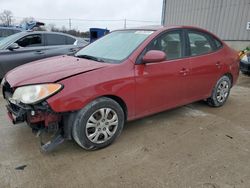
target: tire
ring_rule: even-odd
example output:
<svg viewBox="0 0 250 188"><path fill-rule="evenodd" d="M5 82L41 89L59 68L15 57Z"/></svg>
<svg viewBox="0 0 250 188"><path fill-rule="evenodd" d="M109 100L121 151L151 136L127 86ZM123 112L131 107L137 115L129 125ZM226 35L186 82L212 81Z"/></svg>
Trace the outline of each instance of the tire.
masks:
<svg viewBox="0 0 250 188"><path fill-rule="evenodd" d="M109 98L103 97L96 100L90 103L81 110L77 112L75 121L74 121L72 129L72 135L77 144L83 148L87 150L92 150L99 149L105 147L109 145L119 136L122 131L124 124L125 119L123 110L119 104L115 101Z"/></svg>
<svg viewBox="0 0 250 188"><path fill-rule="evenodd" d="M209 106L216 107L220 107L224 105L227 100L229 96L232 84L232 83L229 77L227 76L222 76L217 82L212 92L212 93L211 97L207 99L207 103Z"/></svg>

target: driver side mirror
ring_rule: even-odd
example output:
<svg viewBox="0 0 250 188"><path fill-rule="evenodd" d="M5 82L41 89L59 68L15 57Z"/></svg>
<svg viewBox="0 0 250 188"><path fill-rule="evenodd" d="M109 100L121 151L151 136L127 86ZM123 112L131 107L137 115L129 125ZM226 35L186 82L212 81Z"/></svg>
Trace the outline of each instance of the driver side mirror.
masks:
<svg viewBox="0 0 250 188"><path fill-rule="evenodd" d="M6 48L11 51L12 51L21 47L16 43L12 43L11 45Z"/></svg>
<svg viewBox="0 0 250 188"><path fill-rule="evenodd" d="M166 53L162 52L164 51L156 50L152 50L148 51L144 56L142 60L143 62L144 63L151 63L160 62L166 60Z"/></svg>

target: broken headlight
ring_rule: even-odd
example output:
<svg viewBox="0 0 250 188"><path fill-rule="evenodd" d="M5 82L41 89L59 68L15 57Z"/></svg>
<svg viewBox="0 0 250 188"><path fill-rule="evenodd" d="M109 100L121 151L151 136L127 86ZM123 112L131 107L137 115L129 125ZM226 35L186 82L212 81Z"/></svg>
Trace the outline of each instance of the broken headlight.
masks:
<svg viewBox="0 0 250 188"><path fill-rule="evenodd" d="M63 86L60 84L50 83L52 84L43 84L35 85L23 86L16 89L10 101L17 102L21 102L25 104L33 104L41 101L51 96L61 90Z"/></svg>

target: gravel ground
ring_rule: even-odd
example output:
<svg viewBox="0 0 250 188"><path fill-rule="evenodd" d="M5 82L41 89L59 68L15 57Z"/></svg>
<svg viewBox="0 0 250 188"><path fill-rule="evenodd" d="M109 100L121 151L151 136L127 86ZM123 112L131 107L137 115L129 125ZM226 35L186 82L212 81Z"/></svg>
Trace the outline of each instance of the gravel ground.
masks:
<svg viewBox="0 0 250 188"><path fill-rule="evenodd" d="M211 108L202 102L195 103L139 120L127 123L122 134L110 147L100 150L91 152L83 150L71 141L66 142L49 154L43 154L38 150L39 140L32 133L29 127L23 124L13 126L7 118L4 105L4 101L0 98L0 188L22 188L93 187L148 187L191 188L235 188L242 187L249 188L250 182L250 109L250 77L241 75L237 85L232 90L229 100L222 108ZM23 169L16 170L20 165Z"/></svg>

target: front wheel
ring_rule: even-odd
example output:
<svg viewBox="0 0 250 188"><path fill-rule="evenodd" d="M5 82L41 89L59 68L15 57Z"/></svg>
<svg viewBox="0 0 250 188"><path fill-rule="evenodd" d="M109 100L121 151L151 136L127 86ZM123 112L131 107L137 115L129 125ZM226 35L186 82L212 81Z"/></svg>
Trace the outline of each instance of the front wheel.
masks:
<svg viewBox="0 0 250 188"><path fill-rule="evenodd" d="M102 148L107 146L111 144L120 134L123 128L124 122L124 114L123 110L119 104L115 101L109 98L104 97L96 100L92 102L85 107L77 113L76 118L73 124L72 134L75 141L83 148L88 150L92 150Z"/></svg>
<svg viewBox="0 0 250 188"><path fill-rule="evenodd" d="M211 97L207 99L208 106L209 105L213 107L219 107L223 105L224 105L227 100L230 93L230 91L232 84L230 78L227 76L222 76L217 82L212 92L212 93Z"/></svg>

